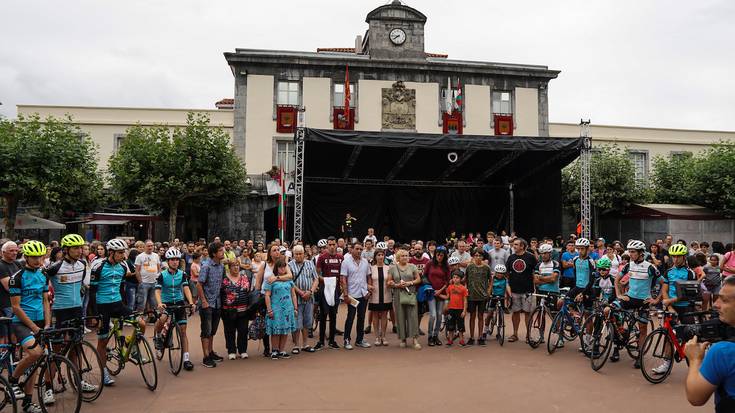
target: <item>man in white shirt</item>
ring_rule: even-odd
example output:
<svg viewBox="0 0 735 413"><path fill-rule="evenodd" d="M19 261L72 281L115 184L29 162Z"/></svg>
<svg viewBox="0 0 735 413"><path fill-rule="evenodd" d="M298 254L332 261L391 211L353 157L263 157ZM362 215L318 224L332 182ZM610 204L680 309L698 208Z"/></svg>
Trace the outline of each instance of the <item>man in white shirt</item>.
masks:
<svg viewBox="0 0 735 413"><path fill-rule="evenodd" d="M344 332L344 348L347 350L352 350L351 340L352 328L355 316L357 314L357 324L356 328L357 334L355 345L364 348L368 348L371 346L364 339L364 328L365 316L369 294L368 278L372 276L372 270L370 264L361 255L363 251L363 245L358 241L353 244L350 255L347 255L342 262L340 272L343 297L348 309ZM357 300L357 306L353 306L350 302L353 299Z"/></svg>
<svg viewBox="0 0 735 413"><path fill-rule="evenodd" d="M459 260L459 269L464 273L467 267L471 261L471 256L467 250L467 245L465 241L460 240L457 244L457 249L452 253L451 257L457 257Z"/></svg>
<svg viewBox="0 0 735 413"><path fill-rule="evenodd" d="M157 307L157 303L155 295L155 289L156 281L161 271L161 263L159 255L154 252L154 244L150 239L145 241L145 250L136 257L135 264L136 272L140 274L141 282L136 293L137 300L136 305L136 311L144 311L147 303L153 308Z"/></svg>
<svg viewBox="0 0 735 413"><path fill-rule="evenodd" d="M365 244L368 240L372 241L372 244L375 245L377 244L377 238L374 233L374 228L368 228L368 234L364 237L363 244Z"/></svg>

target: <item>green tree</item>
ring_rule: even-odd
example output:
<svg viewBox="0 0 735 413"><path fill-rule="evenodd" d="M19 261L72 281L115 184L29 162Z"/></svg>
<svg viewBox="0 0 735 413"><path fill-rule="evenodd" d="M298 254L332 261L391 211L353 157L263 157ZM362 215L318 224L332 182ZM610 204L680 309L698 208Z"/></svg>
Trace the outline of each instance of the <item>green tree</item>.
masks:
<svg viewBox="0 0 735 413"><path fill-rule="evenodd" d="M655 157L653 163L653 169L651 178L653 197L656 203L688 204L696 203L698 192L692 192L695 168L698 160L689 153L685 153L674 157Z"/></svg>
<svg viewBox="0 0 735 413"><path fill-rule="evenodd" d="M5 224L7 237L15 238L15 222L17 209L20 204L39 204L42 210L48 214L69 210L94 208L101 195L102 181L97 170L97 150L95 144L73 122L72 118L60 119L50 117L43 120L36 114L28 117L20 116L15 120L0 119L0 195L5 201Z"/></svg>
<svg viewBox="0 0 735 413"><path fill-rule="evenodd" d="M611 210L621 210L633 203L645 202L648 197L648 190L643 182L637 182L635 178L635 168L626 151L616 145L608 145L594 148L591 158L590 170L591 196L591 205L599 212ZM579 158L562 170L562 199L565 207L572 208L576 216L580 216L580 171Z"/></svg>
<svg viewBox="0 0 735 413"><path fill-rule="evenodd" d="M128 130L122 145L109 161L109 171L111 179L111 186L120 199L139 204L156 213L168 212L169 240L176 238L177 208L187 203L223 206L245 195L246 173L244 166L231 148L229 136L222 128L209 126L209 117L203 114L188 113L186 127L174 128L163 125L151 127L134 126Z"/></svg>

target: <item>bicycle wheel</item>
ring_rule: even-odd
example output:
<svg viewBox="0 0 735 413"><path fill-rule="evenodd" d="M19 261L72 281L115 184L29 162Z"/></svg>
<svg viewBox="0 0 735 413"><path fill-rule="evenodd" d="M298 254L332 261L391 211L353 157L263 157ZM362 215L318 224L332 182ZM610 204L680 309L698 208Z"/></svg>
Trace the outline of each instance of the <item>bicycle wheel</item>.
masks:
<svg viewBox="0 0 735 413"><path fill-rule="evenodd" d="M530 346L535 349L543 342L545 331L546 314L543 307L539 306L534 309L531 315L527 330L527 341Z"/></svg>
<svg viewBox="0 0 735 413"><path fill-rule="evenodd" d="M627 325L627 340L625 344L626 350L629 356L633 359L638 359L640 354L639 349L639 344L640 332L637 321L633 320L630 320Z"/></svg>
<svg viewBox="0 0 735 413"><path fill-rule="evenodd" d="M603 320L600 316L595 322L593 326L592 341L590 352L590 356L591 366L594 371L599 371L605 364L609 356L613 343L613 332L614 327L611 322Z"/></svg>
<svg viewBox="0 0 735 413"><path fill-rule="evenodd" d="M603 320L601 314L597 313L593 313L585 318L579 335L580 339L580 346L584 355L588 357L590 356L593 339L593 334L595 325Z"/></svg>
<svg viewBox="0 0 735 413"><path fill-rule="evenodd" d="M115 376L119 374L122 369L123 364L121 360L120 348L117 344L117 337L111 335L106 346L107 360L105 361L105 365L110 375ZM124 337L120 337L121 341L124 341Z"/></svg>
<svg viewBox="0 0 735 413"><path fill-rule="evenodd" d="M573 341L579 336L578 329L583 323L580 315L579 320L570 313L569 312L565 318L564 328L563 328L562 332L566 341Z"/></svg>
<svg viewBox="0 0 735 413"><path fill-rule="evenodd" d="M640 369L645 379L651 383L656 384L663 382L670 374L673 367L673 362L674 346L666 329L658 329L647 336L643 344L640 356Z"/></svg>
<svg viewBox="0 0 735 413"><path fill-rule="evenodd" d="M76 366L68 358L55 354L47 357L45 362L41 363L37 384L37 394L42 410L47 413L52 412L62 412L66 413L71 412L77 413L81 410L82 394L79 390L81 387L81 380ZM46 394L49 390L53 392L54 403L47 405L43 402ZM47 372L51 378L50 383L46 383L46 378Z"/></svg>
<svg viewBox="0 0 735 413"><path fill-rule="evenodd" d="M17 412L16 398L14 393L10 385L7 380L4 376L0 376L0 386L2 389L2 393L0 396L0 411L5 412Z"/></svg>
<svg viewBox="0 0 735 413"><path fill-rule="evenodd" d="M103 366L95 347L87 341L81 341L70 346L66 356L76 364L82 383L82 400L86 402L91 402L99 398L104 387L103 380Z"/></svg>
<svg viewBox="0 0 735 413"><path fill-rule="evenodd" d="M155 357L159 362L163 359L165 351L167 346L165 343L169 343L171 334L170 329L164 333L165 334L156 339L155 334L153 339L155 348ZM161 341L157 343L158 339Z"/></svg>
<svg viewBox="0 0 735 413"><path fill-rule="evenodd" d="M495 314L496 322L495 322L497 330L496 335L497 340L501 347L504 343L504 312L502 307L498 306L496 309Z"/></svg>
<svg viewBox="0 0 735 413"><path fill-rule="evenodd" d="M497 320L495 312L499 311L503 311L501 310L493 307L494 309L493 315L490 320L490 322L488 325L488 336L492 336L496 326Z"/></svg>
<svg viewBox="0 0 735 413"><path fill-rule="evenodd" d="M145 383L148 389L152 391L156 389L158 380L156 363L154 359L154 355L146 338L141 335L137 339L135 346L136 347L135 351L131 350L131 360L134 360L139 367Z"/></svg>
<svg viewBox="0 0 735 413"><path fill-rule="evenodd" d="M565 321L564 320L564 314L560 311L554 318L550 327L547 340L547 350L549 354L553 354L559 346L563 343L564 338L563 333Z"/></svg>
<svg viewBox="0 0 735 413"><path fill-rule="evenodd" d="M180 327L177 323L172 330L169 330L169 338L167 343L168 351L169 369L172 374L178 375L182 368L183 362L183 349L181 339Z"/></svg>

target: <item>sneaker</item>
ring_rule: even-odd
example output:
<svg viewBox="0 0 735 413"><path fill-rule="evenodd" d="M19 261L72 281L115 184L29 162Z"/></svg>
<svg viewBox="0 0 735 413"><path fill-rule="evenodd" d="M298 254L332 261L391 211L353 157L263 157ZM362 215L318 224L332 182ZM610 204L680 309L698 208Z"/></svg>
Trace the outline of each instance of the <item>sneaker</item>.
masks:
<svg viewBox="0 0 735 413"><path fill-rule="evenodd" d="M29 404L24 404L22 407L22 411L25 413L42 413L43 411L40 406L34 403L27 403Z"/></svg>
<svg viewBox="0 0 735 413"><path fill-rule="evenodd" d="M235 360L237 357L238 356L234 353L229 353L228 355L228 359L231 360Z"/></svg>
<svg viewBox="0 0 735 413"><path fill-rule="evenodd" d="M422 348L422 347L418 341L416 340L415 339L413 346L414 349L417 350L421 350Z"/></svg>
<svg viewBox="0 0 735 413"><path fill-rule="evenodd" d="M379 337L377 338L376 339L374 343L375 346L381 346L382 344L382 342L380 338Z"/></svg>
<svg viewBox="0 0 735 413"><path fill-rule="evenodd" d="M187 360L183 362L183 368L187 371L192 371L194 368L194 366L192 362L188 360Z"/></svg>
<svg viewBox="0 0 735 413"><path fill-rule="evenodd" d="M486 341L487 339L487 332L484 332L481 337L480 340L482 341Z"/></svg>
<svg viewBox="0 0 735 413"><path fill-rule="evenodd" d="M370 348L371 346L367 341L363 340L356 343L356 346L362 348Z"/></svg>
<svg viewBox="0 0 735 413"><path fill-rule="evenodd" d="M670 367L671 362L667 360L662 363L662 364L650 370L657 375L665 374L667 373Z"/></svg>
<svg viewBox="0 0 735 413"><path fill-rule="evenodd" d="M447 347L448 345L448 347L453 345L453 341L450 339L449 338L446 344Z"/></svg>
<svg viewBox="0 0 735 413"><path fill-rule="evenodd" d="M217 366L215 362L209 357L207 357L203 359L202 365L207 368L214 368Z"/></svg>
<svg viewBox="0 0 735 413"><path fill-rule="evenodd" d="M13 384L11 384L11 388L15 396L16 400L23 400L23 399L25 395L24 391L21 389L17 383Z"/></svg>
<svg viewBox="0 0 735 413"><path fill-rule="evenodd" d="M244 353L240 353L240 359L248 359L249 356L248 355L245 351Z"/></svg>
<svg viewBox="0 0 735 413"><path fill-rule="evenodd" d="M216 352L212 351L210 354L210 358L214 361L219 362L224 360L224 358L218 355Z"/></svg>
<svg viewBox="0 0 735 413"><path fill-rule="evenodd" d="M84 380L81 380L81 386L82 392L89 393L93 393L97 391L98 390L98 386L89 383Z"/></svg>
<svg viewBox="0 0 735 413"><path fill-rule="evenodd" d="M367 326L364 330L365 335L366 334L370 334L371 332L371 326Z"/></svg>
<svg viewBox="0 0 735 413"><path fill-rule="evenodd" d="M277 360L279 357L279 353L275 351L273 351L270 356L271 359L273 360Z"/></svg>
<svg viewBox="0 0 735 413"><path fill-rule="evenodd" d="M43 395L43 401L44 405L50 405L55 403L55 398L54 394L53 389L46 389Z"/></svg>
<svg viewBox="0 0 735 413"><path fill-rule="evenodd" d="M381 345L383 346L387 346L389 345L388 341L383 338L381 340Z"/></svg>
<svg viewBox="0 0 735 413"><path fill-rule="evenodd" d="M639 369L641 368L641 364L639 360L637 358L634 363L634 364L633 368L635 369Z"/></svg>
<svg viewBox="0 0 735 413"><path fill-rule="evenodd" d="M319 342L314 346L314 350L317 351L321 350L324 346L325 345L321 342Z"/></svg>
<svg viewBox="0 0 735 413"><path fill-rule="evenodd" d="M107 368L105 368L103 374L103 384L106 386L110 386L115 384L115 380L111 377Z"/></svg>
<svg viewBox="0 0 735 413"><path fill-rule="evenodd" d="M279 358L286 359L290 359L291 357L291 355L285 352L279 352L278 355Z"/></svg>
<svg viewBox="0 0 735 413"><path fill-rule="evenodd" d="M435 337L434 340L434 344L437 346L442 346L443 343L437 338L439 337Z"/></svg>
<svg viewBox="0 0 735 413"><path fill-rule="evenodd" d="M486 346L486 340L481 338L481 339L478 340L478 345L482 346Z"/></svg>
<svg viewBox="0 0 735 413"><path fill-rule="evenodd" d="M464 340L460 340L459 344L462 346L466 346L467 344Z"/></svg>
<svg viewBox="0 0 735 413"><path fill-rule="evenodd" d="M344 349L347 350L352 350L353 348L353 347L350 342L350 340L345 340L344 345Z"/></svg>
<svg viewBox="0 0 735 413"><path fill-rule="evenodd" d="M474 338L470 338L467 342L466 345L471 346L475 344L475 342Z"/></svg>
<svg viewBox="0 0 735 413"><path fill-rule="evenodd" d="M434 340L434 339L431 335L428 339L428 345L429 347L433 347L435 345Z"/></svg>
<svg viewBox="0 0 735 413"><path fill-rule="evenodd" d="M296 354L295 355L300 353L300 348L296 347L294 347L291 352L292 354Z"/></svg>
<svg viewBox="0 0 735 413"><path fill-rule="evenodd" d="M302 348L301 349L302 352L313 353L316 351L313 347L309 346L306 346Z"/></svg>
<svg viewBox="0 0 735 413"><path fill-rule="evenodd" d="M328 347L332 349L340 349L340 347L335 341L329 343Z"/></svg>
<svg viewBox="0 0 735 413"><path fill-rule="evenodd" d="M407 345L405 340L402 340L400 343L399 347L402 348L406 348Z"/></svg>
<svg viewBox="0 0 735 413"><path fill-rule="evenodd" d="M616 348L614 348L613 353L610 358L610 361L614 363L614 362L618 362L620 358L618 349Z"/></svg>

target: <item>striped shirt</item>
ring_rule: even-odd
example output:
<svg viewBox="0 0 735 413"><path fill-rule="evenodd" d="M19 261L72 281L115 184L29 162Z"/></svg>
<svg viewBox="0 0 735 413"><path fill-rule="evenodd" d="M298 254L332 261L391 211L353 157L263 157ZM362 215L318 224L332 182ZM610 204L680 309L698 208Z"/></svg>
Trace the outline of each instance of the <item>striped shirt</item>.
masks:
<svg viewBox="0 0 735 413"><path fill-rule="evenodd" d="M317 278L316 268L312 260L306 260L300 264L295 261L297 260L292 260L287 263L293 275L295 286L302 291L306 291L310 290L314 282ZM304 301L302 297L297 294L298 302L300 304L314 302L313 294L308 301Z"/></svg>

